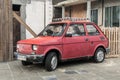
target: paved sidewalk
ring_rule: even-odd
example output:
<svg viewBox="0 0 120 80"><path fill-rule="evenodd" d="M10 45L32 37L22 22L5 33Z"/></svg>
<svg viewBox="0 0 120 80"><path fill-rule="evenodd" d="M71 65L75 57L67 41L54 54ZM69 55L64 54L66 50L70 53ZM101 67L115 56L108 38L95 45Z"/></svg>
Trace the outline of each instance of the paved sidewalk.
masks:
<svg viewBox="0 0 120 80"><path fill-rule="evenodd" d="M49 72L45 71L44 67L41 65L33 65L25 66L27 67L22 66L20 61L14 61L10 62L0 63L0 80L120 80L120 58L110 58L112 59L107 59L102 63L96 64L98 63L94 63L90 61L75 61L62 63L58 66L57 70L53 71L54 72Z"/></svg>

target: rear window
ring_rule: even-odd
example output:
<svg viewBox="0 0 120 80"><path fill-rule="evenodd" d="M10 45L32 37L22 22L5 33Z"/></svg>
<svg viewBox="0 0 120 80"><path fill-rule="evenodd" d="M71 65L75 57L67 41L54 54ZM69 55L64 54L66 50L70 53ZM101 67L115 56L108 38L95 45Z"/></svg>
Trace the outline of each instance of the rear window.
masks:
<svg viewBox="0 0 120 80"><path fill-rule="evenodd" d="M87 24L86 26L88 33L88 35L92 35L90 36L95 35L99 35L100 33L99 32L94 25L90 24Z"/></svg>

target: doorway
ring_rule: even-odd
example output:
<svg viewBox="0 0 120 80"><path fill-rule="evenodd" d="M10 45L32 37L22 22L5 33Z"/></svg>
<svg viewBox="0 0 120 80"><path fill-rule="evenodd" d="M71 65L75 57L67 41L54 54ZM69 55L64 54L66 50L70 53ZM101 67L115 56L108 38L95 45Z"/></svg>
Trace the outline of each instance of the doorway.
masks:
<svg viewBox="0 0 120 80"><path fill-rule="evenodd" d="M16 52L16 48L17 40L18 42L21 38L21 26L19 22L14 18L13 19L13 51ZM21 5L17 5L13 4L12 7L13 11L18 15L20 16L21 14L20 13L20 9Z"/></svg>

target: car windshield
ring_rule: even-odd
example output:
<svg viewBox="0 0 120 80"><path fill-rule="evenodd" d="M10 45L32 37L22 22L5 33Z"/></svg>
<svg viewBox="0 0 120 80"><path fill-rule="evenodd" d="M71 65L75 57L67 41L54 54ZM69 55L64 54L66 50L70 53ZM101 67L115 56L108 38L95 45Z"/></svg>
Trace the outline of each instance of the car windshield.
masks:
<svg viewBox="0 0 120 80"><path fill-rule="evenodd" d="M50 24L37 36L61 36L63 34L66 24L64 23L60 23L62 24Z"/></svg>

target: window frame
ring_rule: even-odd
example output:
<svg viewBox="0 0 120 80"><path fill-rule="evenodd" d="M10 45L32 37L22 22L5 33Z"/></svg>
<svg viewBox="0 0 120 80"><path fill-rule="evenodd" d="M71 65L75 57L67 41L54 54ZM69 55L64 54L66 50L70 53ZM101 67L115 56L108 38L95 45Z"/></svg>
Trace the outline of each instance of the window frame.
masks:
<svg viewBox="0 0 120 80"><path fill-rule="evenodd" d="M96 36L100 35L100 31L98 30L94 24L88 23L87 23L85 27L86 27L87 35L90 36ZM93 26L98 32L98 34L94 35L90 35L88 31L87 25L93 25Z"/></svg>
<svg viewBox="0 0 120 80"><path fill-rule="evenodd" d="M120 5L116 5L112 6L106 6L104 9L104 17L105 15L104 20L104 26L107 27L120 27ZM118 22L118 26L114 26L115 21L116 19L115 18L115 14L113 14L114 12L113 11L115 7L116 9L117 10L118 8L119 12L118 10L118 17L119 17ZM116 10L115 13L116 12L117 12ZM107 11L108 11L108 12L107 13ZM117 18L117 17L116 16L116 18ZM116 25L117 25L117 24L116 23ZM117 14L117 13L116 13L116 14Z"/></svg>
<svg viewBox="0 0 120 80"><path fill-rule="evenodd" d="M96 24L98 24L98 13L98 9L92 9L91 12L91 21L95 23ZM96 19L97 21L94 21L94 14L95 10L97 12L96 17Z"/></svg>

